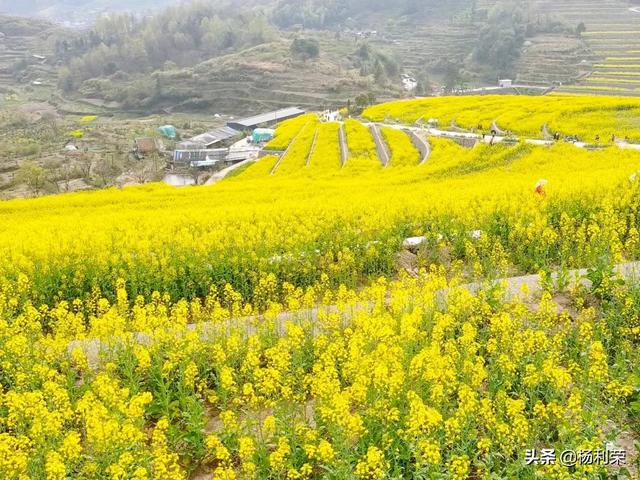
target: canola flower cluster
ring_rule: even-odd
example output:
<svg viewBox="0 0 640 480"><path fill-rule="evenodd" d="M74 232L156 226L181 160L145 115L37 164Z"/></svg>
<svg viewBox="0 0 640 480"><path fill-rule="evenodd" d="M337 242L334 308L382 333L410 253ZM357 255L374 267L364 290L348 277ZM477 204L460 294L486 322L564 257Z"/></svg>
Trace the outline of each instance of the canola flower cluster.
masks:
<svg viewBox="0 0 640 480"><path fill-rule="evenodd" d="M600 143L611 142L613 136L636 142L640 141L640 131L637 127L637 119L640 114L640 99L624 97L565 95L532 97L526 96L488 96L439 97L399 101L375 105L365 110L364 116L371 121L382 122L395 121L406 124L412 124L417 121L426 122L431 119L436 119L441 127L446 128L453 122L460 127L488 133L495 121L499 128L521 136L540 138L545 127L549 133L556 132L568 136L576 136L587 142L594 142L598 136Z"/></svg>
<svg viewBox="0 0 640 480"><path fill-rule="evenodd" d="M0 479L184 479L209 473L213 478L352 479L418 478L455 480L504 478L605 479L609 471L598 466L534 466L523 463L525 449L596 450L617 439L637 420L640 328L640 287L612 279L610 265L640 257L637 213L640 206L640 152L611 148L591 152L568 145L481 145L469 150L447 140L430 139L433 154L420 166L406 133L382 131L393 152L390 167L382 168L368 127L356 121L345 122L350 158L340 167L339 123L320 124L312 117L283 123L276 138L288 137L286 157L266 156L242 173L210 187L175 189L159 185L4 202L0 206ZM548 280L543 297L507 299L497 286L473 294L458 285L472 280L535 272L590 267L591 290L571 288L571 308L560 314ZM411 276L403 272L397 258L405 238L423 236ZM533 187L545 178L541 192Z"/></svg>
<svg viewBox="0 0 640 480"><path fill-rule="evenodd" d="M571 292L576 311L559 313L550 291L538 301L526 297L504 300L499 286L473 294L446 278L445 269L435 267L414 278L403 275L392 281L382 278L357 292L348 288L300 290L290 285L284 303L272 302L264 315L241 318L255 309L228 285L223 297L213 293L202 299L172 303L167 295L154 294L150 301L127 298L124 281L118 281L118 299L114 304L103 298L36 309L29 304L14 312L21 292L0 294L0 363L2 370L0 404L0 477L8 479L185 479L202 472L216 479L342 479L441 478L598 479L607 474L606 466L578 466L572 471L552 466L533 466L523 463L524 449L541 445L557 449L597 449L619 437L635 397L640 333L640 291L637 286L611 282L599 292L608 302L589 307L587 290L576 288ZM335 305L313 310L318 303Z"/></svg>

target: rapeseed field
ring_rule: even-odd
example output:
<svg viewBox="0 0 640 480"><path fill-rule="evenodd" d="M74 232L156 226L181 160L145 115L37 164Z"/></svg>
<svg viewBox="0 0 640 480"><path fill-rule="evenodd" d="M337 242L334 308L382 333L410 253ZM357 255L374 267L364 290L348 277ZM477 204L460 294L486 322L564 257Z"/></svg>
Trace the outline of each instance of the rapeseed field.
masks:
<svg viewBox="0 0 640 480"><path fill-rule="evenodd" d="M462 147L449 140L430 138L431 156L421 165L418 151L404 131L382 128L391 153L390 165L382 167L368 126L356 120L346 121L347 163L341 164L338 123L321 123L309 116L283 123L272 144L272 150L290 149L284 157L266 156L240 174L211 186L176 189L157 184L0 203L0 477L8 479L447 479L589 479L637 477L635 440L639 431L640 288L634 280L616 277L614 265L639 259L640 152L610 147L592 151L561 143L549 147L524 144ZM527 451L607 452L607 461L563 464L527 462ZM431 104L424 100L402 113L400 103L371 107L366 116L416 117ZM540 294L524 288L512 295L497 278L539 273ZM547 97L526 104L541 120L560 103ZM449 107L459 125L479 121L453 112L458 98ZM587 283L569 274L573 268L586 268ZM411 236L422 240L410 253L402 245ZM542 127L531 118L525 132ZM503 100L515 111L520 99ZM411 265L398 261L411 253Z"/></svg>

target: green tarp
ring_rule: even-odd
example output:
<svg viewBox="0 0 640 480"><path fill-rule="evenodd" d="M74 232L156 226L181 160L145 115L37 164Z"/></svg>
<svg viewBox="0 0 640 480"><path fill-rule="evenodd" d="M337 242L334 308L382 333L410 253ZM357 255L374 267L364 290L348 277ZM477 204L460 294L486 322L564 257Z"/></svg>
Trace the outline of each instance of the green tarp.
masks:
<svg viewBox="0 0 640 480"><path fill-rule="evenodd" d="M175 139L177 136L177 132L175 127L171 125L164 125L166 126L162 126L158 129L161 134L170 139Z"/></svg>
<svg viewBox="0 0 640 480"><path fill-rule="evenodd" d="M274 136L275 131L271 129L257 128L252 132L252 138L254 143L260 143L270 141Z"/></svg>

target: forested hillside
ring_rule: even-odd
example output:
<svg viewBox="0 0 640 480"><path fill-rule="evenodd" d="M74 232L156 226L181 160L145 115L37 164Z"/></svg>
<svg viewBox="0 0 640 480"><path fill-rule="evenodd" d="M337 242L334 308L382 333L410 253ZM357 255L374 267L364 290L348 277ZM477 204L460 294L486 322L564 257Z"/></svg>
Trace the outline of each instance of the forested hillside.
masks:
<svg viewBox="0 0 640 480"><path fill-rule="evenodd" d="M427 15L431 17L446 18L472 6L475 2L471 0L452 0L445 2L434 0L402 0L391 2L384 0L348 0L344 1L336 0L279 0L274 10L273 19L275 24L281 27L290 27L294 25L301 25L307 28L334 28L372 13L385 13L397 16L408 15Z"/></svg>
<svg viewBox="0 0 640 480"><path fill-rule="evenodd" d="M163 69L191 66L210 58L275 40L278 36L265 14L257 11L239 12L231 6L222 7L211 2L169 7L158 15L141 19L127 13L113 14L99 18L93 28L70 39L59 40L56 44L57 56L68 65L63 71L61 87L66 91L73 91L85 80L107 76L117 73L143 73Z"/></svg>
<svg viewBox="0 0 640 480"><path fill-rule="evenodd" d="M46 65L56 69L44 78L40 73L27 74L27 67L35 62L32 54L9 62L3 72L14 79L16 91L24 90L25 81L50 85L54 90L35 89L38 100L91 102L118 110L150 112L208 110L238 114L276 106L297 105L313 108L342 105L362 94L380 99L448 92L495 84L499 78L524 79L524 83L548 85L550 81L570 83L581 74L579 53L586 48L576 25L554 14L554 9L521 0L386 1L338 0L194 1L167 5L156 1L152 12L144 0L122 6L130 11L118 11L120 3L110 4L108 14L96 7L100 1L54 3L41 0L22 3L19 8L32 13L59 11L62 4L80 15L97 15L89 27L60 29L46 35L35 33L40 43L30 54L47 53ZM0 21L0 30L9 36L5 43L24 44L21 34L13 34L10 22ZM407 91L400 75L410 76L417 82L415 90ZM14 4L4 8L16 12Z"/></svg>
<svg viewBox="0 0 640 480"><path fill-rule="evenodd" d="M441 18L471 28L470 0L460 0L444 6L437 2L422 3L405 1L390 5L384 2L375 2L367 8L359 1L339 2L314 0L309 2L284 1L267 3L198 1L169 7L155 15L143 17L128 13L115 13L100 17L90 29L57 39L54 46L57 60L62 64L58 86L65 95L78 95L117 103L126 108L227 108L230 99L256 109L256 102L283 103L289 102L311 106L344 102L363 92L396 96L403 94L399 76L403 71L404 41L394 43L392 36L422 22L429 29ZM301 88L301 82L311 77L316 80L310 88ZM466 12L466 21L453 20L460 12ZM464 56L469 47L466 43L461 51ZM359 37L359 31L368 33Z"/></svg>

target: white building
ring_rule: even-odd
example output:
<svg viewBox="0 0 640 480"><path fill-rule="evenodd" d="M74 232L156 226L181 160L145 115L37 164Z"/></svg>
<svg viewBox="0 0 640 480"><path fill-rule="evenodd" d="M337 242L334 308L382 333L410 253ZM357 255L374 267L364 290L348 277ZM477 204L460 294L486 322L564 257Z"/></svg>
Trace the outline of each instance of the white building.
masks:
<svg viewBox="0 0 640 480"><path fill-rule="evenodd" d="M416 89L418 84L417 80L414 78L407 75L403 75L402 77L402 81L404 89L408 92L410 92Z"/></svg>

